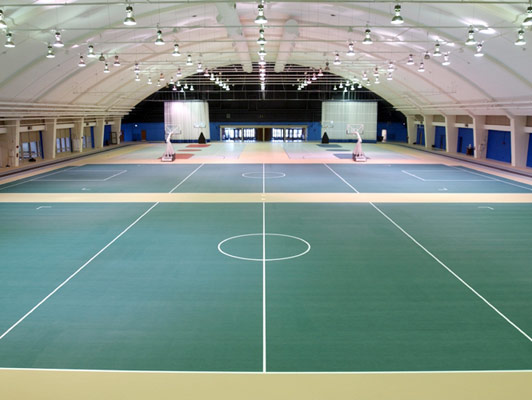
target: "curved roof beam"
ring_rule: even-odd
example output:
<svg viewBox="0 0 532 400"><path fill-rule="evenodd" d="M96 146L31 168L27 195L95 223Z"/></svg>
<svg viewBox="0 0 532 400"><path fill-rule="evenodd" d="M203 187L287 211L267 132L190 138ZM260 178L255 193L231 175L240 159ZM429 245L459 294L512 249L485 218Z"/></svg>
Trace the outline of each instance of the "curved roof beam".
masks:
<svg viewBox="0 0 532 400"><path fill-rule="evenodd" d="M252 72L252 63L246 38L243 36L240 18L236 10L236 3L233 7L234 2L230 4L224 3L217 3L216 5L218 12L217 21L225 26L227 30L228 36L234 40L234 46L240 57L241 64L244 71L250 73Z"/></svg>
<svg viewBox="0 0 532 400"><path fill-rule="evenodd" d="M290 19L285 22L283 30L282 38L280 43L276 61L274 69L275 72L282 72L284 69L288 61L292 56L292 51L294 47L294 42L299 36L299 26L297 21L293 19Z"/></svg>

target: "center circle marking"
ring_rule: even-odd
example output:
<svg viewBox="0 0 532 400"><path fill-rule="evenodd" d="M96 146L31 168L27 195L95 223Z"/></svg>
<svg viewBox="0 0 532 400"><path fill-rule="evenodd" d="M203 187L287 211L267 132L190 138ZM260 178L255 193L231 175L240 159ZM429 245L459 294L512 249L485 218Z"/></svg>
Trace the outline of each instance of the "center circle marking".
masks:
<svg viewBox="0 0 532 400"><path fill-rule="evenodd" d="M266 173L258 172L246 172L241 175L246 178L257 179L261 179L264 177L265 179L269 179L282 178L286 176L286 174L281 172L264 172Z"/></svg>
<svg viewBox="0 0 532 400"><path fill-rule="evenodd" d="M311 245L305 240L301 238L295 236L283 234L271 233L265 233L264 236L275 236L289 238L302 242L306 245L306 249L302 252L291 256L276 258L266 258L263 260L263 258L256 258L242 257L237 255L231 254L223 250L222 247L225 243L238 238L254 236L263 236L263 233L254 233L248 234L239 235L227 238L222 241L218 244L218 250L223 254L230 257L242 260L263 262L262 261L279 261L291 259L303 256L310 251Z"/></svg>

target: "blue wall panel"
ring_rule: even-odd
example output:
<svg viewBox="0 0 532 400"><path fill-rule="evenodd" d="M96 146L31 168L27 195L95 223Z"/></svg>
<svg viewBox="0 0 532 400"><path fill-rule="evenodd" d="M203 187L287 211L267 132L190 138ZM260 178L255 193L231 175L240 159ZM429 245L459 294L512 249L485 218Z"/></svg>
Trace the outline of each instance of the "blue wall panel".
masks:
<svg viewBox="0 0 532 400"><path fill-rule="evenodd" d="M146 131L146 141L163 141L163 143L165 139L164 130L164 122L158 122L156 123L128 123L122 125L122 130L124 133L124 141L141 141L141 131L144 130Z"/></svg>
<svg viewBox="0 0 532 400"><path fill-rule="evenodd" d="M110 125L105 125L104 128L104 146L109 146L107 145L111 144L111 130L112 126Z"/></svg>
<svg viewBox="0 0 532 400"><path fill-rule="evenodd" d="M387 130L387 141L394 142L402 142L407 143L407 129L405 123L377 123L377 137L381 136L382 130L385 129Z"/></svg>
<svg viewBox="0 0 532 400"><path fill-rule="evenodd" d="M487 151L486 158L506 162L511 162L511 133L507 131L488 130L488 134Z"/></svg>
<svg viewBox="0 0 532 400"><path fill-rule="evenodd" d="M416 144L421 145L425 145L425 134L424 125L417 125L416 140Z"/></svg>
<svg viewBox="0 0 532 400"><path fill-rule="evenodd" d="M527 158L527 162L526 166L528 167L532 167L532 134L529 134L528 152Z"/></svg>
<svg viewBox="0 0 532 400"><path fill-rule="evenodd" d="M473 146L474 139L473 138L473 129L471 128L464 128L460 127L458 129L457 152L460 153L466 153L467 148L469 145Z"/></svg>
<svg viewBox="0 0 532 400"><path fill-rule="evenodd" d="M434 147L437 148L445 150L446 148L446 130L444 126L435 126L435 132Z"/></svg>

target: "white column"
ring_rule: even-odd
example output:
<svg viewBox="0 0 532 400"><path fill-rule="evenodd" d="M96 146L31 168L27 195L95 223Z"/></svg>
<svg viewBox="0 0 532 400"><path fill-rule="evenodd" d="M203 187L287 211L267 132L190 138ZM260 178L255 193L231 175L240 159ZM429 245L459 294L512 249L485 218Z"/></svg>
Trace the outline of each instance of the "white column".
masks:
<svg viewBox="0 0 532 400"><path fill-rule="evenodd" d="M487 141L487 131L485 128L485 116L472 116L473 120L473 135L474 143L473 145L475 149L474 154L474 158L481 159L486 159Z"/></svg>
<svg viewBox="0 0 532 400"><path fill-rule="evenodd" d="M113 119L113 122L112 131L117 133L116 134L117 144L120 144L121 128L121 117L117 117Z"/></svg>
<svg viewBox="0 0 532 400"><path fill-rule="evenodd" d="M84 118L80 118L74 121L74 127L73 127L71 132L72 136L72 148L74 152L82 152L83 148L82 142L83 140L84 124Z"/></svg>
<svg viewBox="0 0 532 400"><path fill-rule="evenodd" d="M45 129L43 132L43 146L44 158L48 160L56 158L56 137L57 132L56 131L57 119L45 119Z"/></svg>
<svg viewBox="0 0 532 400"><path fill-rule="evenodd" d="M528 150L528 142L530 134L525 132L526 122L526 116L510 116L511 138L511 165L515 167L526 167Z"/></svg>
<svg viewBox="0 0 532 400"><path fill-rule="evenodd" d="M96 124L94 127L94 142L95 148L103 148L104 138L105 120L103 119L98 119L96 120Z"/></svg>
<svg viewBox="0 0 532 400"><path fill-rule="evenodd" d="M456 115L446 115L445 118L446 145L446 152L449 153L449 152L456 153L457 149L458 135L458 129L455 124L456 124Z"/></svg>
<svg viewBox="0 0 532 400"><path fill-rule="evenodd" d="M416 141L417 133L417 127L415 123L414 124L415 119L415 115L407 115L407 132L408 144L412 144Z"/></svg>
<svg viewBox="0 0 532 400"><path fill-rule="evenodd" d="M433 115L425 115L423 116L424 120L424 125L425 143L425 147L431 149L434 144L435 138L435 128L433 124Z"/></svg>
<svg viewBox="0 0 532 400"><path fill-rule="evenodd" d="M6 129L7 141L6 139L7 149L7 164L11 167L18 167L21 149L20 148L20 120L12 120L7 122Z"/></svg>

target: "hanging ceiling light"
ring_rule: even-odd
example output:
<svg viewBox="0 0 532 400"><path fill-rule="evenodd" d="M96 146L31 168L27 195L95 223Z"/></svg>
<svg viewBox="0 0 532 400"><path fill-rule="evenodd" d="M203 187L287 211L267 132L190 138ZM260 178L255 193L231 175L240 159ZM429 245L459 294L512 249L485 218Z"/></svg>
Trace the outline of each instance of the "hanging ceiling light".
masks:
<svg viewBox="0 0 532 400"><path fill-rule="evenodd" d="M483 51L483 47L482 43L478 43L476 47L476 51L474 55L477 57L483 57L484 55Z"/></svg>
<svg viewBox="0 0 532 400"><path fill-rule="evenodd" d="M361 83L358 83L357 86L358 89L361 89L362 87Z"/></svg>
<svg viewBox="0 0 532 400"><path fill-rule="evenodd" d="M325 72L329 72L330 70L329 66L329 62L327 61L325 64L324 72L325 70Z"/></svg>
<svg viewBox="0 0 532 400"><path fill-rule="evenodd" d="M422 61L421 61L418 68L418 72L424 72L425 70L424 66L424 62Z"/></svg>
<svg viewBox="0 0 532 400"><path fill-rule="evenodd" d="M468 37L466 41L465 42L466 45L471 46L476 44L476 41L474 37L474 30L472 26L469 26L468 35Z"/></svg>
<svg viewBox="0 0 532 400"><path fill-rule="evenodd" d="M177 77L181 77L182 75L181 69L182 68L178 67L176 75Z"/></svg>
<svg viewBox="0 0 532 400"><path fill-rule="evenodd" d="M187 82L186 84L185 82L184 89L188 90L189 88Z"/></svg>
<svg viewBox="0 0 532 400"><path fill-rule="evenodd" d="M140 68L138 63L135 63L134 68L134 70L137 74L140 70Z"/></svg>
<svg viewBox="0 0 532 400"><path fill-rule="evenodd" d="M215 79L214 75L212 72L209 79L210 81L214 81Z"/></svg>
<svg viewBox="0 0 532 400"><path fill-rule="evenodd" d="M54 54L53 47L49 44L48 43L46 58L55 58L55 52Z"/></svg>
<svg viewBox="0 0 532 400"><path fill-rule="evenodd" d="M336 53L335 56L335 60L333 62L334 65L341 65L341 61L339 55L339 53Z"/></svg>
<svg viewBox="0 0 532 400"><path fill-rule="evenodd" d="M126 10L126 16L123 22L124 25L131 26L136 25L136 20L134 19L133 12L133 8L131 5L127 5Z"/></svg>
<svg viewBox="0 0 532 400"><path fill-rule="evenodd" d="M395 66L393 62L394 61L389 61L389 63L387 69L388 72L393 72L395 70Z"/></svg>
<svg viewBox="0 0 532 400"><path fill-rule="evenodd" d="M85 67L86 65L86 64L82 55L80 55L80 58L78 63L78 67Z"/></svg>
<svg viewBox="0 0 532 400"><path fill-rule="evenodd" d="M197 68L196 72L199 73L203 72L203 67L201 62L198 62L197 67Z"/></svg>
<svg viewBox="0 0 532 400"><path fill-rule="evenodd" d="M440 48L440 44L437 42L435 45L433 55L435 57L440 57L442 54Z"/></svg>
<svg viewBox="0 0 532 400"><path fill-rule="evenodd" d="M391 24L398 25L400 25L404 23L404 21L401 15L401 6L398 4L396 4L394 8L394 14L395 14L391 21Z"/></svg>
<svg viewBox="0 0 532 400"><path fill-rule="evenodd" d="M55 42L53 43L53 47L60 48L64 47L64 43L62 41L61 37L61 33L58 31L56 31L55 34Z"/></svg>
<svg viewBox="0 0 532 400"><path fill-rule="evenodd" d="M148 83L148 85L152 85L152 81L151 77L148 77L147 85Z"/></svg>
<svg viewBox="0 0 532 400"><path fill-rule="evenodd" d="M104 71L102 72L106 73L110 73L109 67L107 62L106 64L105 62Z"/></svg>
<svg viewBox="0 0 532 400"><path fill-rule="evenodd" d="M343 82L340 82L339 87L338 85L339 89L343 89L344 85L343 87Z"/></svg>
<svg viewBox="0 0 532 400"><path fill-rule="evenodd" d="M363 44L368 45L373 43L373 42L370 35L371 33L371 31L368 27L365 31L365 37L362 42Z"/></svg>
<svg viewBox="0 0 532 400"><path fill-rule="evenodd" d="M165 75L161 72L159 76L159 81L161 81L161 82L165 80L164 76Z"/></svg>
<svg viewBox="0 0 532 400"><path fill-rule="evenodd" d="M193 85L190 86L190 91L194 91L195 90Z"/></svg>
<svg viewBox="0 0 532 400"><path fill-rule="evenodd" d="M157 81L157 87L161 87L161 85L160 81Z"/></svg>
<svg viewBox="0 0 532 400"><path fill-rule="evenodd" d="M181 54L179 50L179 46L176 42L174 45L174 49L172 53L172 56L177 57L181 56Z"/></svg>
<svg viewBox="0 0 532 400"><path fill-rule="evenodd" d="M170 80L169 84L170 86L174 86L175 84L173 77L171 77Z"/></svg>
<svg viewBox="0 0 532 400"><path fill-rule="evenodd" d="M527 9L527 14L522 24L522 25L527 26L531 26L532 24L532 6L529 6Z"/></svg>
<svg viewBox="0 0 532 400"><path fill-rule="evenodd" d="M414 65L415 63L413 57L413 55L411 54L409 54L408 59L406 63L408 65Z"/></svg>
<svg viewBox="0 0 532 400"><path fill-rule="evenodd" d="M135 81L138 82L140 81L140 77L138 73L136 73L135 76Z"/></svg>
<svg viewBox="0 0 532 400"><path fill-rule="evenodd" d="M348 52L345 54L348 56L354 56L355 54L354 50L354 46L353 42L349 42L348 47Z"/></svg>
<svg viewBox="0 0 532 400"><path fill-rule="evenodd" d="M88 52L87 57L90 58L96 58L97 56L94 51L94 46L91 44L89 44L88 47Z"/></svg>
<svg viewBox="0 0 532 400"><path fill-rule="evenodd" d="M324 75L321 66L318 71L318 72L317 76L320 77L322 77Z"/></svg>
<svg viewBox="0 0 532 400"><path fill-rule="evenodd" d="M368 78L367 73L368 72L364 71L362 76L362 80L364 81L368 81Z"/></svg>
<svg viewBox="0 0 532 400"><path fill-rule="evenodd" d="M333 88L334 91L338 90L337 89L336 85L334 85Z"/></svg>
<svg viewBox="0 0 532 400"><path fill-rule="evenodd" d="M13 41L12 37L12 33L10 32L6 32L6 41L4 45L4 47L9 48L13 48L15 47L15 43Z"/></svg>
<svg viewBox="0 0 532 400"><path fill-rule="evenodd" d="M258 14L254 22L258 24L264 25L268 22L267 19L264 14L264 6L261 1L261 4L258 5Z"/></svg>
<svg viewBox="0 0 532 400"><path fill-rule="evenodd" d="M114 60L113 66L117 67L121 66L121 63L120 63L118 55L115 55Z"/></svg>
<svg viewBox="0 0 532 400"><path fill-rule="evenodd" d="M172 91L177 91L177 87L175 85L173 86L172 87Z"/></svg>
<svg viewBox="0 0 532 400"><path fill-rule="evenodd" d="M162 32L159 28L157 31L157 36L155 41L154 44L160 46L165 44L165 43L162 36Z"/></svg>
<svg viewBox="0 0 532 400"><path fill-rule="evenodd" d="M264 35L264 29L261 27L259 31L259 37L257 41L257 44L261 45L265 45L267 42Z"/></svg>
<svg viewBox="0 0 532 400"><path fill-rule="evenodd" d="M380 84L380 80L378 76L375 78L375 82L374 83L376 84Z"/></svg>
<svg viewBox="0 0 532 400"><path fill-rule="evenodd" d="M258 50L258 55L261 57L265 57L267 54L265 50L264 45L261 45L260 48L259 52Z"/></svg>
<svg viewBox="0 0 532 400"><path fill-rule="evenodd" d="M186 65L188 66L192 66L193 65L190 53L187 57Z"/></svg>
<svg viewBox="0 0 532 400"><path fill-rule="evenodd" d="M376 77L380 76L379 75L379 71L378 67L375 67L373 72L373 76Z"/></svg>
<svg viewBox="0 0 532 400"><path fill-rule="evenodd" d="M315 72L314 72L311 79L314 81L317 80L317 77Z"/></svg>
<svg viewBox="0 0 532 400"><path fill-rule="evenodd" d="M451 64L449 58L449 53L447 53L443 55L444 58L442 64L443 66L447 66Z"/></svg>
<svg viewBox="0 0 532 400"><path fill-rule="evenodd" d="M7 29L7 23L6 23L4 18L4 14L3 10L0 9L0 29Z"/></svg>
<svg viewBox="0 0 532 400"><path fill-rule="evenodd" d="M520 46L527 44L524 36L524 29L521 27L518 31L517 39L514 44Z"/></svg>
<svg viewBox="0 0 532 400"><path fill-rule="evenodd" d="M259 66L265 66L266 64L266 62L263 56L261 57L260 57L258 62Z"/></svg>
<svg viewBox="0 0 532 400"><path fill-rule="evenodd" d="M105 58L103 54L104 53L101 53L98 59L99 61L104 62L105 62Z"/></svg>
<svg viewBox="0 0 532 400"><path fill-rule="evenodd" d="M388 72L387 76L387 80L389 81L393 80L393 77L391 72Z"/></svg>
<svg viewBox="0 0 532 400"><path fill-rule="evenodd" d="M176 84L177 87L181 87L181 84L179 80L178 80Z"/></svg>
<svg viewBox="0 0 532 400"><path fill-rule="evenodd" d="M204 74L204 77L209 77L209 72L207 68L205 68L204 72L203 76Z"/></svg>

